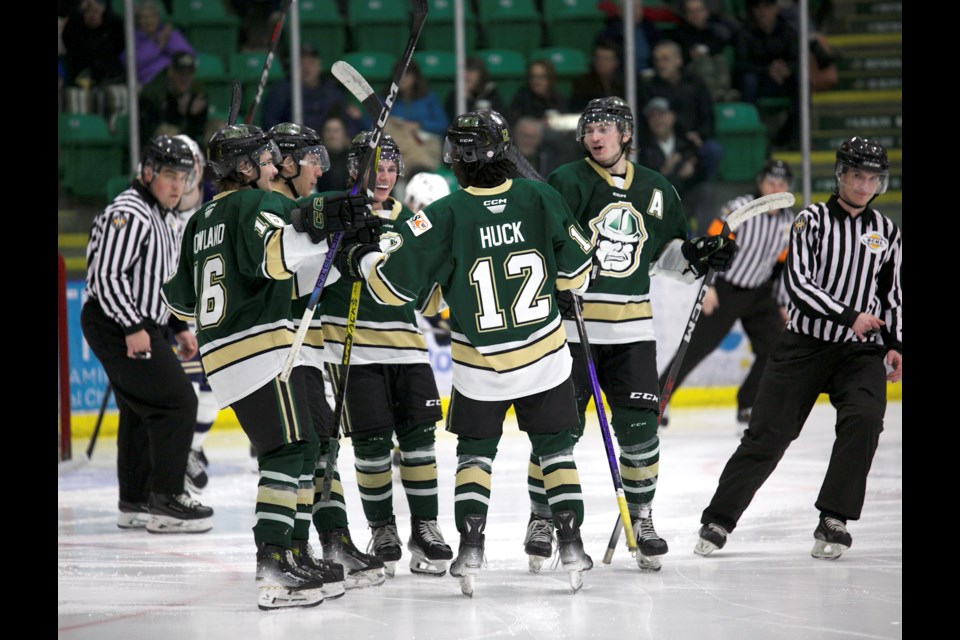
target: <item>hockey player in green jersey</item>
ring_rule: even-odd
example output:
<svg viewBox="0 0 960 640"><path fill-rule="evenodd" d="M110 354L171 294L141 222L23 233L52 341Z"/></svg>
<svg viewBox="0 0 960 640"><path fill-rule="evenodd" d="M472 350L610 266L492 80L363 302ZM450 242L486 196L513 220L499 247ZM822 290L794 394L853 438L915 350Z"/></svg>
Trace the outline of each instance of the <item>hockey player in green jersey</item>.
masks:
<svg viewBox="0 0 960 640"><path fill-rule="evenodd" d="M278 378L295 333L290 304L296 285L312 289L313 282L301 277L307 269L316 273L325 256L327 234L363 227L366 219L366 199L342 194L312 201L307 209L294 209L288 201L271 191L270 183L280 159L278 147L256 126L240 125L222 128L209 140L209 162L218 178L219 196L207 203L187 222L177 270L163 286L164 303L178 316L195 321L203 366L220 407L231 406L244 430L257 450L260 475L254 532L257 549L258 606L262 609L314 606L323 600L323 572L291 551L294 539L306 540L309 530L309 514L305 520L300 513L310 508L312 494L304 499L299 489L301 477L312 477L315 461L309 452L312 433L302 366L284 384Z"/></svg>
<svg viewBox="0 0 960 640"><path fill-rule="evenodd" d="M543 472L545 489L558 532L561 561L576 591L582 584L582 572L593 565L583 550L580 529L583 517L583 500L572 448L577 419L566 334L556 307L554 289L582 292L588 281L593 248L559 194L544 183L509 178L515 168L505 155L511 145L506 121L495 111L483 110L459 115L446 133L444 155L464 189L437 200L401 225L394 252L385 255L376 248L356 243L338 257L342 272L364 279L374 300L399 306L416 301L420 290L437 282L450 309L454 387L446 427L458 437L454 520L461 535L458 555L449 568L451 575L460 578L463 594L472 595L474 579L483 563L484 531L491 490L491 472L507 410L514 405L520 430L527 432Z"/></svg>
<svg viewBox="0 0 960 640"><path fill-rule="evenodd" d="M331 445L330 439L335 433L332 410L325 394L327 386L322 372L325 364L322 320L318 312L313 318L300 352L303 372L307 379L307 402L310 407L313 428L317 437L309 442L310 454L317 463L314 470L300 478L300 491L311 498L297 504L308 530L311 519L319 532L324 560L314 559L312 547L305 541L295 540L295 552L323 567L332 562L342 565L345 573L345 588L375 586L385 582L383 561L357 550L350 535L343 489L337 477L332 485L329 500L320 502L327 454ZM278 146L281 158L273 184L274 192L307 206L318 180L330 166L329 156L317 132L311 128L292 123L281 123L271 128L267 134ZM295 326L299 324L307 305L309 295L294 299L292 312ZM310 274L309 282L313 284L318 274ZM325 291L336 283L325 285Z"/></svg>
<svg viewBox="0 0 960 640"><path fill-rule="evenodd" d="M612 427L620 448L620 471L639 548L637 562L643 570L660 570L660 556L666 553L669 545L654 530L651 507L658 477L659 443L657 434L658 386L649 278L657 272L689 282L704 274L709 266L723 271L737 249L732 241L717 236L687 241L688 231L679 196L664 176L627 160L634 129L633 114L625 101L614 96L590 101L579 119L577 137L585 151L585 159L561 166L547 179L561 194L595 247L595 275L583 299L583 315L599 382L612 409ZM525 545L534 571L545 556L550 557L553 534L537 456L531 455L529 481L532 508ZM570 344L580 423L575 438L582 436L585 410L591 396L591 385L581 344ZM573 300L561 294L560 299L571 343L579 341L572 313Z"/></svg>
<svg viewBox="0 0 960 640"><path fill-rule="evenodd" d="M443 576L453 555L438 526L437 466L435 456L435 425L442 417L439 394L430 365L426 342L419 328L415 314L419 299L397 307L378 304L361 288L356 328L351 350L349 379L345 399L345 431L351 438L355 456L355 468L364 512L372 533L369 551L385 563L388 576L393 576L402 552L393 506L392 449L395 435L400 449L400 476L411 514L411 533L407 545L411 554L410 571L416 574ZM399 247L400 229L415 214L389 195L403 173L403 157L392 137L385 135L380 140L380 154L369 187L373 193L374 211L382 220L380 247L385 254ZM342 362L352 285L343 280L324 290L321 304L326 357L334 367ZM353 138L347 157L349 178L355 182L368 152L372 132L363 132ZM427 302L438 303L440 295L434 295Z"/></svg>

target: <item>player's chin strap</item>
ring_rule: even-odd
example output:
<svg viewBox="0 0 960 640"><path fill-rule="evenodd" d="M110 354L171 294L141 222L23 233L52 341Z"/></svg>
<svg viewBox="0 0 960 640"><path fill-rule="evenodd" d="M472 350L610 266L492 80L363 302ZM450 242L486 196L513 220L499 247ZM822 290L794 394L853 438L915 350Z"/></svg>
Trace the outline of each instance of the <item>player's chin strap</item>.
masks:
<svg viewBox="0 0 960 640"><path fill-rule="evenodd" d="M296 176L292 177L294 178L288 177L283 178L286 184L290 190L292 195L294 199L301 198L294 184L293 180Z"/></svg>
<svg viewBox="0 0 960 640"><path fill-rule="evenodd" d="M628 140L621 144L621 150L617 157L613 161L608 164L604 164L597 161L584 146L584 149L590 158L600 166L608 170L614 167L626 153L629 147L633 137L627 139Z"/></svg>

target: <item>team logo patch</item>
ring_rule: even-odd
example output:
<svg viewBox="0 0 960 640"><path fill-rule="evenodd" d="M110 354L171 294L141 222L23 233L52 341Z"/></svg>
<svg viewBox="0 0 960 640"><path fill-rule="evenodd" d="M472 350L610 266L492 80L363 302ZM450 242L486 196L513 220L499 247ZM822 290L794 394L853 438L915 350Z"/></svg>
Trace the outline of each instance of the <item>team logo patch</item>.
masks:
<svg viewBox="0 0 960 640"><path fill-rule="evenodd" d="M612 277L626 277L632 274L639 266L642 245L649 237L644 224L643 216L628 202L623 201L609 204L589 223L592 232L591 242L596 248L596 258L600 265L600 275Z"/></svg>
<svg viewBox="0 0 960 640"><path fill-rule="evenodd" d="M408 219L406 223L410 228L415 236L419 236L432 228L432 224L423 211L417 213L412 217Z"/></svg>
<svg viewBox="0 0 960 640"><path fill-rule="evenodd" d="M806 219L803 217L798 217L794 223L793 227L795 232L800 232L804 230L806 226Z"/></svg>
<svg viewBox="0 0 960 640"><path fill-rule="evenodd" d="M380 249L382 253L389 254L395 252L403 243L402 236L395 232L386 232L381 235L380 242Z"/></svg>
<svg viewBox="0 0 960 640"><path fill-rule="evenodd" d="M121 229L127 225L128 219L128 215L123 212L115 212L111 219L111 224L117 229Z"/></svg>
<svg viewBox="0 0 960 640"><path fill-rule="evenodd" d="M260 214L268 223L275 227L281 228L285 226L283 219L276 215L265 211L261 211Z"/></svg>
<svg viewBox="0 0 960 640"><path fill-rule="evenodd" d="M877 232L869 232L862 235L861 234L860 241L871 253L878 253L884 251L888 245L888 240Z"/></svg>

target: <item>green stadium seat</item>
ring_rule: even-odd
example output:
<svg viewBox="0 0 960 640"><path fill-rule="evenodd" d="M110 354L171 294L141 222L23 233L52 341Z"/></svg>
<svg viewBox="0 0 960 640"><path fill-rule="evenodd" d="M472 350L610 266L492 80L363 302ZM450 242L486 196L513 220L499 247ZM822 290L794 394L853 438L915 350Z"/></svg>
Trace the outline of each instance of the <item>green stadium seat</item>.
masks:
<svg viewBox="0 0 960 640"><path fill-rule="evenodd" d="M329 68L331 63L341 58L346 49L346 38L347 32L345 19L339 14L335 0L299 0L301 36L301 42L309 43L317 49L325 65ZM288 30L291 22L287 21L285 25Z"/></svg>
<svg viewBox="0 0 960 640"><path fill-rule="evenodd" d="M443 105L448 95L455 85L456 67L455 54L447 51L424 50L415 52L414 59L418 64L424 77L428 82L430 87L438 96Z"/></svg>
<svg viewBox="0 0 960 640"><path fill-rule="evenodd" d="M509 105L517 89L525 83L526 69L526 62L523 55L514 50L494 49L477 50L476 55L483 60L488 70L491 80L495 81L505 104Z"/></svg>
<svg viewBox="0 0 960 640"><path fill-rule="evenodd" d="M122 171L122 150L116 139L110 132L106 121L100 116L89 114L59 114L58 119L58 143L61 148L64 171L63 185L67 191L74 195L84 197L102 197L108 179Z"/></svg>
<svg viewBox="0 0 960 640"><path fill-rule="evenodd" d="M111 176L106 183L106 194L107 202L112 202L119 194L127 189L132 183L131 177L125 174Z"/></svg>
<svg viewBox="0 0 960 640"><path fill-rule="evenodd" d="M174 0L173 6L172 21L183 28L184 34L196 48L199 44L205 52L216 54L223 60L228 60L231 55L237 51L239 38L239 19L226 13L222 0Z"/></svg>
<svg viewBox="0 0 960 640"><path fill-rule="evenodd" d="M403 0L355 0L349 3L349 15L348 19L353 37L353 50L388 51L401 52L409 37L410 22L409 3Z"/></svg>
<svg viewBox="0 0 960 640"><path fill-rule="evenodd" d="M593 0L544 0L543 9L548 42L551 46L575 48L585 53L590 53L597 33L603 28L605 16L597 7L597 2Z"/></svg>
<svg viewBox="0 0 960 640"><path fill-rule="evenodd" d="M752 181L762 166L765 159L767 146L766 129L760 121L757 109L750 103L715 103L714 108L716 123L716 139L724 146L724 153L719 169L720 178L726 181Z"/></svg>
<svg viewBox="0 0 960 640"><path fill-rule="evenodd" d="M526 57L532 50L541 46L542 40L541 16L534 6L533 0L479 0L478 4L480 21L486 47L491 49L504 48L515 49Z"/></svg>
<svg viewBox="0 0 960 640"><path fill-rule="evenodd" d="M588 72L589 65L587 55L578 49L563 47L548 48L538 49L532 52L529 59L532 60L547 59L553 64L557 77L556 88L565 95L571 96L573 79Z"/></svg>
<svg viewBox="0 0 960 640"><path fill-rule="evenodd" d="M359 51L347 54L341 58L352 66L377 90L379 86L386 84L391 79L393 66L397 59L397 55L378 51Z"/></svg>
<svg viewBox="0 0 960 640"><path fill-rule="evenodd" d="M454 0L428 0L429 14L422 31L418 45L424 49L454 51L455 47L454 16ZM477 20L468 3L465 3L465 28L466 50L469 54L475 50L477 37Z"/></svg>
<svg viewBox="0 0 960 640"><path fill-rule="evenodd" d="M207 93L210 110L217 110L228 111L232 94L232 85L233 79L227 74L222 61L218 55L204 52L197 52L197 62L196 81L202 83Z"/></svg>

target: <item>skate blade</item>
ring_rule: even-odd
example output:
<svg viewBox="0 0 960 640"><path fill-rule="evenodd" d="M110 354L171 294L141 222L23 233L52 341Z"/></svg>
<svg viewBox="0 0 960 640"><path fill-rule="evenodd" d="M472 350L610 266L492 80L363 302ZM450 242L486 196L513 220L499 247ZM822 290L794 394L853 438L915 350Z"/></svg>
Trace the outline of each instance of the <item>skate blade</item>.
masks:
<svg viewBox="0 0 960 640"><path fill-rule="evenodd" d="M325 582L321 590L323 594L324 599L332 600L341 597L345 594L346 588L344 582Z"/></svg>
<svg viewBox="0 0 960 640"><path fill-rule="evenodd" d="M448 566L448 560L430 560L423 556L415 556L411 559L410 566L410 570L413 574L437 577L441 577L446 574Z"/></svg>
<svg viewBox="0 0 960 640"><path fill-rule="evenodd" d="M578 570L572 570L568 571L570 587L574 593L578 592L583 586L583 580L582 571Z"/></svg>
<svg viewBox="0 0 960 640"><path fill-rule="evenodd" d="M475 583L475 574L467 574L460 577L459 578L462 595L473 598Z"/></svg>
<svg viewBox="0 0 960 640"><path fill-rule="evenodd" d="M122 529L144 529L149 522L150 518L149 514L141 513L122 513L118 515L117 526Z"/></svg>
<svg viewBox="0 0 960 640"><path fill-rule="evenodd" d="M719 547L711 542L708 541L701 538L698 541L694 549L694 553L701 556L706 556L710 555L714 551L716 551Z"/></svg>
<svg viewBox="0 0 960 640"><path fill-rule="evenodd" d="M209 531L213 528L212 518L204 518L189 520L183 520L167 516L153 515L145 527L149 533L161 534L174 533L203 533Z"/></svg>
<svg viewBox="0 0 960 640"><path fill-rule="evenodd" d="M546 558L536 555L528 555L528 568L530 573L539 574L539 573Z"/></svg>
<svg viewBox="0 0 960 640"><path fill-rule="evenodd" d="M258 592L258 608L265 611L289 608L307 608L317 606L323 602L324 598L321 588L313 589L290 590L282 587L259 587Z"/></svg>
<svg viewBox="0 0 960 640"><path fill-rule="evenodd" d="M379 568L360 571L346 574L344 584L346 589L364 588L382 585L387 579L381 570Z"/></svg>
<svg viewBox="0 0 960 640"><path fill-rule="evenodd" d="M640 569L646 571L651 571L655 572L661 570L661 563L658 556L646 556L638 553L637 558L637 563Z"/></svg>
<svg viewBox="0 0 960 640"><path fill-rule="evenodd" d="M840 557L849 547L841 544L819 540L815 540L814 546L811 552L811 556L818 559L823 559L834 560Z"/></svg>
<svg viewBox="0 0 960 640"><path fill-rule="evenodd" d="M384 561L384 572L387 577L391 578L395 577L397 561Z"/></svg>

